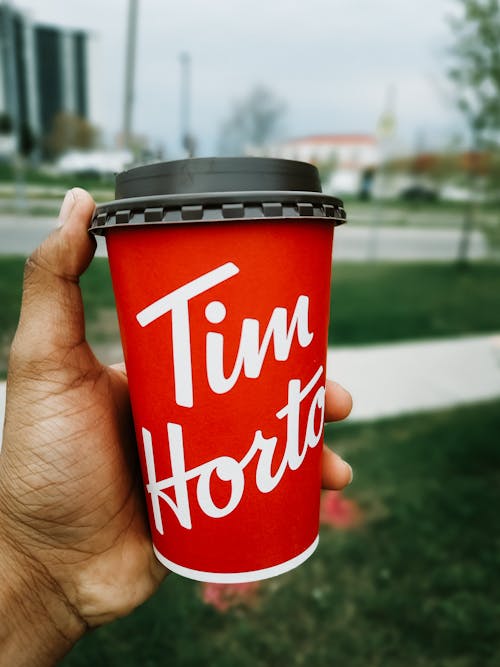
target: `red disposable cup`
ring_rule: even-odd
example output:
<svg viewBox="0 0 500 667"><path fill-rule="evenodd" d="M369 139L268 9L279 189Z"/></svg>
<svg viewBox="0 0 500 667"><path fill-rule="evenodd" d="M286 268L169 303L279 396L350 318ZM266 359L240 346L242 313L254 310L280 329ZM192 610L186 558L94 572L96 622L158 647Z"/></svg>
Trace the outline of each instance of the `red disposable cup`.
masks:
<svg viewBox="0 0 500 667"><path fill-rule="evenodd" d="M224 583L248 582L281 574L305 561L317 547L325 393L325 372L329 310L333 228L346 217L340 201L321 193L316 170L310 165L280 160L243 158L186 160L135 169L118 176L116 201L97 208L92 231L105 234L123 347L155 556L172 571L197 580Z"/></svg>

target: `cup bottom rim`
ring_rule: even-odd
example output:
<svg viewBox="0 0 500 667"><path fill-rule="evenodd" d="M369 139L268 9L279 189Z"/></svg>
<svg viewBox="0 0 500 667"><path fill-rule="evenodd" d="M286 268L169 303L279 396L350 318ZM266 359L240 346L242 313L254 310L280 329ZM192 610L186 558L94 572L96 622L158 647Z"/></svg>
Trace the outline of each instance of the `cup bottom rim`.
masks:
<svg viewBox="0 0 500 667"><path fill-rule="evenodd" d="M161 554L157 547L153 545L153 550L156 557L161 563L171 571L182 576L202 582L223 584L242 583L246 583L269 578L280 575L297 567L307 560L315 551L319 542L319 536L318 534L310 546L298 555L284 562L277 565L257 570L245 572L228 573L224 572L209 572L192 569L178 564L172 561Z"/></svg>

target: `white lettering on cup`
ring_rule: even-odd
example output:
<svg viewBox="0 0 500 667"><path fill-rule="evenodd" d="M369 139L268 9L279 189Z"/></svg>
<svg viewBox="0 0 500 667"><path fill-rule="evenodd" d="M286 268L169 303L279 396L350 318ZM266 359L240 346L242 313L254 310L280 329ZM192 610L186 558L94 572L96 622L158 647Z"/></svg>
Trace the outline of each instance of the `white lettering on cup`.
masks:
<svg viewBox="0 0 500 667"><path fill-rule="evenodd" d="M272 492L280 482L287 469L297 470L303 462L308 449L316 447L320 442L324 416L324 402L325 390L323 386L318 387L312 399L308 412L305 439L301 446L299 442L300 410L302 402L313 391L322 375L324 367L320 366L308 384L302 389L300 380L292 379L288 385L288 403L275 414L278 419L287 418L287 438L283 457L274 476L272 472L278 437L265 438L261 430L256 431L250 448L240 461L228 456L218 457L189 470L185 468L183 433L182 426L167 422L167 440L172 466L172 476L162 480L157 479L152 437L148 429L142 427L142 433L148 478L146 488L151 496L155 526L160 534L164 534L160 500L165 501L174 513L182 527L192 529L191 507L187 486L189 481L197 478L196 497L200 508L204 514L213 518L221 518L233 512L240 503L246 485L245 470L254 457L258 457L255 482L257 489L262 493ZM225 507L217 507L212 497L210 486L213 474L231 485L229 499ZM318 433L313 429L318 409L320 416ZM174 491L175 501L165 491L170 488Z"/></svg>
<svg viewBox="0 0 500 667"><path fill-rule="evenodd" d="M232 389L243 371L244 375L248 378L259 378L271 341L273 341L274 356L277 361L286 361L289 356L295 332L300 346L305 348L312 342L313 335L308 328L308 318L309 298L303 295L298 298L289 328L287 324L288 310L279 306L274 309L260 344L260 321L252 318L244 318L242 325L239 347L235 363L232 371L227 378L224 373L224 336L220 333L208 332L206 336L206 352L207 374L209 384L214 393L221 394L226 393ZM223 314L217 302L212 302L207 308L217 306L217 315Z"/></svg>
<svg viewBox="0 0 500 667"><path fill-rule="evenodd" d="M278 361L286 361L289 357L293 341L296 333L298 344L304 348L310 345L314 335L309 330L308 320L309 298L302 294L297 301L288 327L288 309L281 307L275 307L260 343L260 321L252 318L243 318L238 352L232 371L227 378L224 373L224 335L210 330L206 335L206 369L209 386L215 394L225 394L233 388L242 372L248 378L258 378L270 345L273 341L274 358ZM190 407L194 406L189 308L189 301L237 274L240 270L234 263L227 263L203 275L161 298L138 313L136 317L140 325L144 327L171 311L171 317L175 400L179 406ZM226 316L226 307L222 302L215 301L208 304L205 311L206 320L214 324L222 322Z"/></svg>
<svg viewBox="0 0 500 667"><path fill-rule="evenodd" d="M184 285L149 305L138 313L136 317L140 325L144 327L171 311L172 315L172 337L175 397L178 405L186 407L193 407L193 391L189 313L189 300L203 293L240 272L235 264L229 262L215 269Z"/></svg>
<svg viewBox="0 0 500 667"><path fill-rule="evenodd" d="M171 476L158 480L151 432L143 427L142 432L147 474L147 490L151 496L154 524L160 534L164 533L161 501L165 502L173 512L181 526L189 530L192 526L191 500L188 491L188 482L196 480L196 500L200 509L206 516L216 519L229 515L237 508L243 496L247 481L245 471L251 461L256 459L255 486L260 493L270 493L277 487L287 469L295 471L302 465L308 450L316 447L321 440L324 419L325 401L325 387L317 385L324 371L321 365L303 388L300 379L289 379L286 405L275 413L276 420L286 420L286 437L280 462L275 460L279 436L266 437L260 428L256 430L250 447L241 460L228 456L220 456L186 471L184 433L181 424L166 422L167 443L171 464ZM309 297L300 294L290 319L287 308L275 306L261 340L259 319L243 318L236 358L229 377L224 374L225 363L224 334L213 331L206 331L205 359L206 375L211 390L216 394L225 394L233 388L241 375L254 379L259 377L271 346L276 361L285 361L289 358L294 339L303 348L309 347L314 335L309 329ZM151 304L136 315L139 323L143 328L171 311L175 401L179 406L194 407L190 319L190 301L239 273L239 267L229 262L191 281ZM219 325L227 316L227 306L219 301L212 301L205 308L206 322ZM223 507L215 503L211 488L216 476L220 482L228 484L228 499ZM301 429L301 409L308 396L310 400L305 427ZM301 430L304 434L303 442L299 442Z"/></svg>

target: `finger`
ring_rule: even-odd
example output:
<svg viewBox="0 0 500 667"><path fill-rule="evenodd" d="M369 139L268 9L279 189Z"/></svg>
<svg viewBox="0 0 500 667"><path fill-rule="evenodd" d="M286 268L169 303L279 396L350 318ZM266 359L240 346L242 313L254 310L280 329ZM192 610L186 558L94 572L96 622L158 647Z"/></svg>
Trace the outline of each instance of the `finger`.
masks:
<svg viewBox="0 0 500 667"><path fill-rule="evenodd" d="M335 490L341 490L352 482L353 476L353 472L351 466L338 455L324 445L322 457L322 485L324 489Z"/></svg>
<svg viewBox="0 0 500 667"><path fill-rule="evenodd" d="M344 419L349 415L352 409L352 397L350 393L339 384L328 379L326 382L325 407L325 421L336 421Z"/></svg>
<svg viewBox="0 0 500 667"><path fill-rule="evenodd" d="M60 211L60 227L51 234L32 254L26 263L21 313L16 340L16 346L22 345L23 355L35 354L38 358L58 351L63 354L85 340L83 305L78 281L80 276L88 266L95 252L95 241L88 233L89 224L95 205L90 195L80 188L74 188L67 193Z"/></svg>

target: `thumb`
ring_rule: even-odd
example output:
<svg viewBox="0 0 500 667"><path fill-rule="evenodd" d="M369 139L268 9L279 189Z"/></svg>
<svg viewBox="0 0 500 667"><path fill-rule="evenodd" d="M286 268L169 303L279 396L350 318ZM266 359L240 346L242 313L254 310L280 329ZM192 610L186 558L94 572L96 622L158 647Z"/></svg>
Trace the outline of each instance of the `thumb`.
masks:
<svg viewBox="0 0 500 667"><path fill-rule="evenodd" d="M44 358L49 355L58 358L85 340L83 305L79 283L79 277L87 268L95 252L96 241L87 233L95 205L90 195L79 187L67 192L60 213L60 225L32 254L26 262L20 320L16 334L15 347L26 358Z"/></svg>

